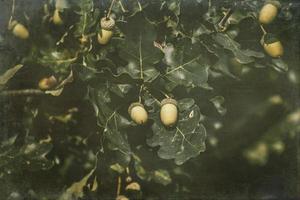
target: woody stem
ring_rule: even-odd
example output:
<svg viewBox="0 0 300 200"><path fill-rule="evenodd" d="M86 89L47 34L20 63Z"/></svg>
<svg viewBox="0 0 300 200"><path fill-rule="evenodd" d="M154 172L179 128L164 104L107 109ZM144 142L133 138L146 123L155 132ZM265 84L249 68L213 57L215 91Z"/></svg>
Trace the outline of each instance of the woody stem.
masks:
<svg viewBox="0 0 300 200"><path fill-rule="evenodd" d="M260 27L264 35L268 33L267 32L261 24Z"/></svg>
<svg viewBox="0 0 300 200"><path fill-rule="evenodd" d="M112 0L111 4L106 17L108 19L111 13L112 8L114 4L115 0Z"/></svg>
<svg viewBox="0 0 300 200"><path fill-rule="evenodd" d="M11 24L13 17L15 9L15 0L12 1L12 6L11 15L9 20L9 24Z"/></svg>
<svg viewBox="0 0 300 200"><path fill-rule="evenodd" d="M8 90L0 92L0 96L19 96L34 95L41 95L46 94L42 91L37 89L25 89L21 90Z"/></svg>

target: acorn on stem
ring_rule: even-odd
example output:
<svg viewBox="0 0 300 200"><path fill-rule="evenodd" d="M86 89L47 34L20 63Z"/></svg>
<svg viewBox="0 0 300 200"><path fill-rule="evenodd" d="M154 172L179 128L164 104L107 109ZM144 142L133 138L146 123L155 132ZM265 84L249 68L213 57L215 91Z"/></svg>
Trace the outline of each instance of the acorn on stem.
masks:
<svg viewBox="0 0 300 200"><path fill-rule="evenodd" d="M11 32L17 37L21 39L27 39L29 36L29 32L27 28L22 24L18 22L15 20L11 22L10 21L8 29L13 31Z"/></svg>
<svg viewBox="0 0 300 200"><path fill-rule="evenodd" d="M99 44L103 45L107 44L110 40L113 34L113 30L115 26L115 20L111 18L105 17L103 17L100 22L100 24L101 28L99 33L98 34L98 40Z"/></svg>
<svg viewBox="0 0 300 200"><path fill-rule="evenodd" d="M88 36L84 35L82 35L79 39L80 44L84 45L88 43L89 41L89 40Z"/></svg>
<svg viewBox="0 0 300 200"><path fill-rule="evenodd" d="M177 123L178 114L177 101L174 99L170 98L166 98L161 101L161 107L160 116L161 120L164 125L170 127Z"/></svg>
<svg viewBox="0 0 300 200"><path fill-rule="evenodd" d="M125 189L125 190L129 190L140 191L141 189L141 188L140 184L136 182L131 182L133 183L128 184Z"/></svg>
<svg viewBox="0 0 300 200"><path fill-rule="evenodd" d="M54 24L57 25L62 25L63 23L63 21L60 15L60 11L61 13L60 9L58 9L56 8L53 15L52 19Z"/></svg>
<svg viewBox="0 0 300 200"><path fill-rule="evenodd" d="M273 34L267 33L267 34L263 36L262 40L262 44L266 53L270 56L274 58L278 58L282 56L284 52L284 50L282 44L278 38L276 38Z"/></svg>
<svg viewBox="0 0 300 200"><path fill-rule="evenodd" d="M267 0L264 5L260 11L259 16L259 22L262 24L270 24L276 17L281 6L280 2L275 0Z"/></svg>
<svg viewBox="0 0 300 200"><path fill-rule="evenodd" d="M49 76L51 77L46 77L41 79L38 84L39 89L44 90L52 89L53 88L57 85L57 79L53 76Z"/></svg>
<svg viewBox="0 0 300 200"><path fill-rule="evenodd" d="M128 112L130 116L134 122L140 125L146 123L148 119L148 114L143 105L144 104L142 104L138 102L135 102L131 104L128 109Z"/></svg>

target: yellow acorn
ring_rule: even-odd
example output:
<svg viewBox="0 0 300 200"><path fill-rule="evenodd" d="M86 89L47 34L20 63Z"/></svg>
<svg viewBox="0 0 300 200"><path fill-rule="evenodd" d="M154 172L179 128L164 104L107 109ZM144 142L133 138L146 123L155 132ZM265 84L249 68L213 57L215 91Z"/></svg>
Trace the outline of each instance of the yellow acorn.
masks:
<svg viewBox="0 0 300 200"><path fill-rule="evenodd" d="M101 28L99 33L98 34L98 40L99 44L103 45L107 44L110 40L113 34L113 29L115 25L115 20L111 18L102 17L100 24Z"/></svg>
<svg viewBox="0 0 300 200"><path fill-rule="evenodd" d="M29 36L29 32L26 27L22 24L14 20L15 21L12 21L9 25L9 29L11 29L13 34L17 37L21 39L27 39Z"/></svg>
<svg viewBox="0 0 300 200"><path fill-rule="evenodd" d="M63 23L63 21L60 15L60 10L59 9L55 9L53 16L52 20L53 18L53 23L56 25L62 25Z"/></svg>
<svg viewBox="0 0 300 200"><path fill-rule="evenodd" d="M88 43L89 41L89 40L88 36L84 35L83 35L79 38L80 44L84 45Z"/></svg>
<svg viewBox="0 0 300 200"><path fill-rule="evenodd" d="M270 56L274 58L278 58L282 56L284 52L284 50L281 42L275 37L271 34L266 34L263 38L263 46L266 53Z"/></svg>
<svg viewBox="0 0 300 200"><path fill-rule="evenodd" d="M132 177L131 176L127 176L126 179L127 184L128 183L132 181Z"/></svg>
<svg viewBox="0 0 300 200"><path fill-rule="evenodd" d="M265 4L260 11L259 16L259 22L262 24L270 24L276 17L278 13L278 11L281 6L279 1L273 0L269 0L268 2L267 0Z"/></svg>
<svg viewBox="0 0 300 200"><path fill-rule="evenodd" d="M126 196L122 195L118 195L116 198L116 200L129 200Z"/></svg>
<svg viewBox="0 0 300 200"><path fill-rule="evenodd" d="M131 182L133 183L128 184L125 189L127 190L131 190L140 191L141 189L140 184L136 182Z"/></svg>
<svg viewBox="0 0 300 200"><path fill-rule="evenodd" d="M162 122L164 125L169 127L174 125L175 124L176 124L178 116L177 101L173 99L169 98L167 98L162 100L161 105L160 118Z"/></svg>
<svg viewBox="0 0 300 200"><path fill-rule="evenodd" d="M133 121L138 124L143 124L147 122L148 118L148 114L143 105L144 104L138 103L140 102L136 102L134 103L133 103L129 106L128 111L129 114Z"/></svg>
<svg viewBox="0 0 300 200"><path fill-rule="evenodd" d="M57 79L53 76L49 76L51 77L46 77L41 79L38 84L38 87L42 90L46 90L51 89L57 85Z"/></svg>

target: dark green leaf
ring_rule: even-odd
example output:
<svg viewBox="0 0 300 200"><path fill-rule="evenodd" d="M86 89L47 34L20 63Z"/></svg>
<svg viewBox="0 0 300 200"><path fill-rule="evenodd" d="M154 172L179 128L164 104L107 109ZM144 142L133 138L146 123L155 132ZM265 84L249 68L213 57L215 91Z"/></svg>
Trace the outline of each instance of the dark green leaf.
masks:
<svg viewBox="0 0 300 200"><path fill-rule="evenodd" d="M159 49L154 47L153 43L156 38L156 32L154 26L150 24L144 19L139 19L143 16L137 15L130 21L129 21L127 26L123 27L122 31L126 34L126 38L120 45L120 57L129 63L124 67L119 67L117 71L118 75L124 74L128 74L134 79L140 79L146 82L151 82L157 78L160 74L158 70L156 70L155 65L160 61L162 57L162 53ZM134 27L130 26L134 25Z"/></svg>
<svg viewBox="0 0 300 200"><path fill-rule="evenodd" d="M109 90L106 85L98 85L100 86L96 89L89 88L90 100L94 106L97 118L98 118L98 125L103 128L104 132L104 140L108 138L108 145L111 150L116 151L122 155L121 157L122 159L120 162L127 165L130 160L131 156L131 150L127 138L126 128L130 126L131 122L124 117L118 113L118 107L111 108L110 101L111 103L111 98L109 92Z"/></svg>
<svg viewBox="0 0 300 200"><path fill-rule="evenodd" d="M234 74L231 72L229 65L230 67L230 64L227 57L223 56L221 57L220 57L218 61L213 65L212 69L218 71L216 72L221 72L223 74L235 79L238 79L238 77Z"/></svg>
<svg viewBox="0 0 300 200"><path fill-rule="evenodd" d="M147 1L133 0L129 0L127 1L122 1L125 9L127 13L128 17L133 16L139 12L143 11L143 10L148 4L148 2Z"/></svg>
<svg viewBox="0 0 300 200"><path fill-rule="evenodd" d="M133 86L129 84L112 84L112 87L111 85L110 91L111 91L120 97L124 98L126 94L130 91L130 88L131 90Z"/></svg>
<svg viewBox="0 0 300 200"><path fill-rule="evenodd" d="M181 15L180 14L180 2L181 4L180 0L168 0L170 1L166 1L167 7L170 11L171 11L177 16Z"/></svg>
<svg viewBox="0 0 300 200"><path fill-rule="evenodd" d="M7 70L4 74L0 75L0 91L10 79L24 66L20 64L18 65L17 65Z"/></svg>
<svg viewBox="0 0 300 200"><path fill-rule="evenodd" d="M152 126L153 136L147 140L148 144L153 147L159 146L158 154L160 158L167 159L175 159L175 163L179 165L182 164L189 159L198 155L205 150L205 145L206 131L204 127L200 122L200 116L201 116L199 107L195 104L193 99L187 99L189 98L178 101L179 117L177 125L175 127L169 128L166 127L161 123L159 115L159 109L156 110L151 116L155 122ZM152 100L153 104L155 102ZM147 102L151 102L150 100Z"/></svg>
<svg viewBox="0 0 300 200"><path fill-rule="evenodd" d="M142 161L137 155L133 155L134 161L134 167L137 175L140 179L150 181L152 180L158 183L163 185L167 185L171 183L172 180L168 171L163 169L149 170L150 169L146 170L143 166L142 163Z"/></svg>
<svg viewBox="0 0 300 200"><path fill-rule="evenodd" d="M212 30L208 29L205 25L201 24L200 24L198 28L193 32L193 37L198 37L205 34L209 34L212 33Z"/></svg>
<svg viewBox="0 0 300 200"><path fill-rule="evenodd" d="M157 170L155 170L152 175L152 178L154 181L163 185L167 185L171 183L172 181L172 180L168 171L167 170L159 169Z"/></svg>
<svg viewBox="0 0 300 200"><path fill-rule="evenodd" d="M95 170L95 168L94 168L80 180L77 182L75 182L69 187L60 195L59 200L70 200L82 198L84 194L84 188L87 184L89 178L91 177Z"/></svg>
<svg viewBox="0 0 300 200"><path fill-rule="evenodd" d="M164 48L165 56L165 61L168 66L167 70L164 76L170 81L176 85L183 85L187 87L205 87L208 79L208 72L209 66L206 59L195 49L191 46L186 46L181 49L175 49L174 45L169 44Z"/></svg>
<svg viewBox="0 0 300 200"><path fill-rule="evenodd" d="M226 34L218 33L213 36L213 37L215 41L226 49L232 51L238 62L239 62L242 64L247 64L253 62L254 62L253 56L254 57L260 58L264 57L264 54L260 52L256 52L248 49L244 50L242 50L239 43L235 41Z"/></svg>
<svg viewBox="0 0 300 200"><path fill-rule="evenodd" d="M95 12L94 7L94 5L93 0L80 0L82 1L78 1L78 7L81 9L76 13L80 15L80 19L78 23L76 25L76 29L74 33L75 36L80 37L80 36L89 34L91 31L91 29L97 22L99 14L97 9Z"/></svg>
<svg viewBox="0 0 300 200"><path fill-rule="evenodd" d="M49 152L52 148L52 143L40 141L40 142L35 141L32 137L26 137L25 142L21 147L15 144L16 138L17 137L13 137L7 141L9 142L2 143L0 149L0 169L8 171L22 169L26 169L34 171L37 170L47 170L53 166L53 162L50 161L45 157Z"/></svg>
<svg viewBox="0 0 300 200"><path fill-rule="evenodd" d="M223 105L225 100L223 96L216 96L210 99L210 100L214 105L217 110L221 115L225 115L227 110L226 109Z"/></svg>
<svg viewBox="0 0 300 200"><path fill-rule="evenodd" d="M243 20L247 18L254 17L251 14L253 13L245 12L244 12L240 10L235 10L230 16L227 21L228 24L238 24Z"/></svg>
<svg viewBox="0 0 300 200"><path fill-rule="evenodd" d="M45 51L41 51L42 56L37 58L37 62L42 65L48 67L49 67L57 73L66 74L68 74L70 70L70 65L77 60L77 55L71 55L70 52L64 51L57 51L53 49L49 49Z"/></svg>
<svg viewBox="0 0 300 200"><path fill-rule="evenodd" d="M272 64L271 66L278 71L283 72L287 72L288 70L288 65L280 58L276 59L272 59Z"/></svg>

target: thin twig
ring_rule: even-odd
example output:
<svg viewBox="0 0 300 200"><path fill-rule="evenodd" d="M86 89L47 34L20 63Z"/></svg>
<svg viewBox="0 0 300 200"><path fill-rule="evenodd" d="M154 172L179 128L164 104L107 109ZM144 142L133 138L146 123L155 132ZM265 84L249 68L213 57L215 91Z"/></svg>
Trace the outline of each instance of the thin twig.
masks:
<svg viewBox="0 0 300 200"><path fill-rule="evenodd" d="M12 1L12 6L11 15L9 21L9 27L11 25L14 14L15 10L15 0Z"/></svg>
<svg viewBox="0 0 300 200"><path fill-rule="evenodd" d="M267 32L261 24L260 23L260 27L264 35L268 34L267 33Z"/></svg>
<svg viewBox="0 0 300 200"><path fill-rule="evenodd" d="M56 45L60 45L60 44L64 43L65 38L69 35L69 30L70 32L72 28L73 30L74 25L71 25L68 29L62 36L58 42L56 42Z"/></svg>
<svg viewBox="0 0 300 200"><path fill-rule="evenodd" d="M218 25L220 28L224 28L224 26L226 22L231 15L232 14L232 10L233 9L229 8L222 19L221 20Z"/></svg>
<svg viewBox="0 0 300 200"><path fill-rule="evenodd" d="M143 102L142 101L141 94L144 86L143 83L140 87L139 94L139 103Z"/></svg>
<svg viewBox="0 0 300 200"><path fill-rule="evenodd" d="M184 67L185 66L195 61L201 57L201 56L202 55L198 56L187 62L183 64L178 66L171 70L167 72L166 72L164 76L169 75L167 74L173 73L173 72L178 70L181 69L185 70Z"/></svg>
<svg viewBox="0 0 300 200"><path fill-rule="evenodd" d="M132 179L130 175L130 171L129 167L126 167L126 175L127 173L126 182L128 183L132 181Z"/></svg>
<svg viewBox="0 0 300 200"><path fill-rule="evenodd" d="M112 0L109 10L107 14L106 19L109 19L109 17L111 13L112 8L114 4L115 0Z"/></svg>
<svg viewBox="0 0 300 200"><path fill-rule="evenodd" d="M211 0L208 0L208 10L211 11L212 4Z"/></svg>
<svg viewBox="0 0 300 200"><path fill-rule="evenodd" d="M120 194L121 188L121 178L122 177L118 176L117 190L117 198Z"/></svg>
<svg viewBox="0 0 300 200"><path fill-rule="evenodd" d="M34 95L41 95L46 94L42 91L37 89L26 89L22 90L8 90L0 92L0 96L19 96Z"/></svg>
<svg viewBox="0 0 300 200"><path fill-rule="evenodd" d="M170 98L170 96L166 94L166 93L161 90L159 90L166 98Z"/></svg>
<svg viewBox="0 0 300 200"><path fill-rule="evenodd" d="M118 1L118 2L120 6L123 13L128 12L124 7L121 1L119 0Z"/></svg>
<svg viewBox="0 0 300 200"><path fill-rule="evenodd" d="M161 103L158 99L154 97L150 91L145 87L145 91L152 97L159 106L161 105Z"/></svg>
<svg viewBox="0 0 300 200"><path fill-rule="evenodd" d="M144 79L143 74L143 65L142 50L141 44L142 42L141 36L140 34L139 41L139 56L140 70L140 78L143 80Z"/></svg>

